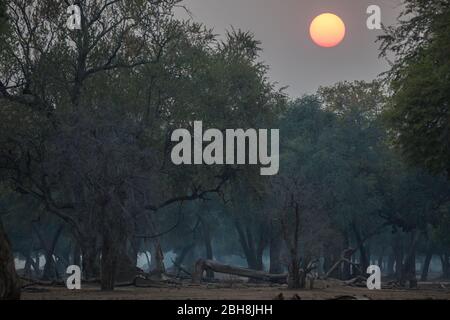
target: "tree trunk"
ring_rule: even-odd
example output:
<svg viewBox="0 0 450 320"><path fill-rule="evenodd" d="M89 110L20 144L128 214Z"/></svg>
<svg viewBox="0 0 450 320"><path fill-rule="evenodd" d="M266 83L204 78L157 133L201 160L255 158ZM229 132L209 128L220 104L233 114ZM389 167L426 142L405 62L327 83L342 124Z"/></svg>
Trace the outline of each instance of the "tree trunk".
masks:
<svg viewBox="0 0 450 320"><path fill-rule="evenodd" d="M344 261L342 265L342 279L345 280L350 280L352 276L351 275L351 265L349 262L345 261ZM349 237L347 232L345 232L344 237L344 247L346 248L350 248L350 244ZM351 255L350 257L346 257L346 258L351 259Z"/></svg>
<svg viewBox="0 0 450 320"><path fill-rule="evenodd" d="M440 256L442 267L442 275L444 279L450 279L450 266L449 255L447 254L443 254Z"/></svg>
<svg viewBox="0 0 450 320"><path fill-rule="evenodd" d="M380 268L382 272L384 268L383 267L383 262L384 264L383 257L384 259L383 254L380 254L379 258L378 259L378 265Z"/></svg>
<svg viewBox="0 0 450 320"><path fill-rule="evenodd" d="M40 236L40 232L36 228L36 233L37 233L45 250L45 258L46 262L44 266L43 276L43 280L53 280L58 279L58 275L56 265L54 258L54 252L59 238L63 229L63 225L60 225L52 238L51 243L47 244L44 238Z"/></svg>
<svg viewBox="0 0 450 320"><path fill-rule="evenodd" d="M398 281L399 280L403 277L402 272L403 274L403 261L404 253L402 239L401 235L396 235L393 240L393 249L395 260L395 277Z"/></svg>
<svg viewBox="0 0 450 320"><path fill-rule="evenodd" d="M410 288L417 288L416 268L415 264L416 260L416 248L418 240L420 235L418 231L413 231L410 236L411 238L408 251L405 260L402 270L401 278L399 279L401 284L404 285L408 282Z"/></svg>
<svg viewBox="0 0 450 320"><path fill-rule="evenodd" d="M31 254L27 253L26 257L25 255L25 260L24 275L29 278L32 278L32 274L31 269L32 265L31 260Z"/></svg>
<svg viewBox="0 0 450 320"><path fill-rule="evenodd" d="M360 267L363 272L365 272L370 264L370 258L367 250L359 230L358 229L355 223L353 223L352 226L356 240L359 245L360 257Z"/></svg>
<svg viewBox="0 0 450 320"><path fill-rule="evenodd" d="M101 254L101 291L110 291L114 290L115 281L117 269L119 252L117 252L117 246L114 245L115 241L113 237L111 237L109 231L106 231L103 237L102 249Z"/></svg>
<svg viewBox="0 0 450 320"><path fill-rule="evenodd" d="M254 250L252 250L253 246L253 239L251 231L248 227L245 233L243 229L240 222L236 218L235 220L235 226L238 233L239 241L243 250L247 263L248 268L252 269L256 269L256 258L254 254Z"/></svg>
<svg viewBox="0 0 450 320"><path fill-rule="evenodd" d="M16 273L14 259L13 254L11 249L11 245L3 228L1 221L0 222L0 300L16 300L20 299L20 282L18 277Z"/></svg>
<svg viewBox="0 0 450 320"><path fill-rule="evenodd" d="M394 254L390 254L388 257L387 268L386 272L388 276L389 277L393 277L395 272L394 273L395 258Z"/></svg>
<svg viewBox="0 0 450 320"><path fill-rule="evenodd" d="M91 237L93 238L88 238L80 243L82 256L82 271L84 279L87 280L97 279L100 274L100 270L99 265L100 267L99 255L96 237Z"/></svg>
<svg viewBox="0 0 450 320"><path fill-rule="evenodd" d="M433 256L433 253L430 247L427 251L424 261L422 269L421 280L422 281L426 281L428 280L428 276L430 264Z"/></svg>
<svg viewBox="0 0 450 320"><path fill-rule="evenodd" d="M186 270L183 267L183 263L185 259L188 254L195 246L194 242L190 244L182 248L182 249L179 255L178 252L175 261L175 265L178 269L177 276L184 270Z"/></svg>
<svg viewBox="0 0 450 320"><path fill-rule="evenodd" d="M204 219L201 220L202 227L202 231L205 248L205 253L207 261L208 260L213 260L213 253L211 237L208 224L206 223ZM214 279L214 273L213 271L208 269L206 273L208 279Z"/></svg>
<svg viewBox="0 0 450 320"><path fill-rule="evenodd" d="M151 265L150 272L154 275L160 277L166 272L164 262L164 254L160 243L158 239L155 239L151 248Z"/></svg>
<svg viewBox="0 0 450 320"><path fill-rule="evenodd" d="M283 243L280 232L276 230L274 226L272 225L270 244L269 252L270 256L270 263L269 272L272 274L278 274L283 273L283 267L281 259L282 242Z"/></svg>
<svg viewBox="0 0 450 320"><path fill-rule="evenodd" d="M298 260L292 260L290 264L288 270L288 276L287 281L289 290L290 289L304 289L306 285L306 274L303 269L302 269Z"/></svg>
<svg viewBox="0 0 450 320"><path fill-rule="evenodd" d="M77 244L76 244L73 250L73 254L72 261L73 265L80 266L81 268L81 250L79 245Z"/></svg>

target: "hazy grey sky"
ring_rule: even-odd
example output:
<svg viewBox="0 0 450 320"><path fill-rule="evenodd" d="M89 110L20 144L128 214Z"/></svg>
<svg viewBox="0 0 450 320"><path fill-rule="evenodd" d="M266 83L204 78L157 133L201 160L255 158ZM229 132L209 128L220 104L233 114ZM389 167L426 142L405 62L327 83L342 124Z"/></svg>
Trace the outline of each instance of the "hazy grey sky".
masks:
<svg viewBox="0 0 450 320"><path fill-rule="evenodd" d="M184 4L189 8L195 21L202 22L208 26L214 28L215 33L222 34L232 26L253 32L257 39L261 40L263 49L262 60L270 66L270 76L272 81L278 82L280 86L289 86L287 92L293 97L298 97L305 93L313 93L321 85L330 85L341 80L371 80L386 69L387 65L384 61L378 59L378 45L374 43L379 31L368 30L366 26L367 15L366 10L369 5L379 5L382 10L382 23L387 24L393 24L398 13L400 0L240 0L185 0ZM318 47L309 38L309 26L314 17L324 12L330 12L336 14L342 18L346 25L347 32L345 40L337 47L328 49Z"/></svg>

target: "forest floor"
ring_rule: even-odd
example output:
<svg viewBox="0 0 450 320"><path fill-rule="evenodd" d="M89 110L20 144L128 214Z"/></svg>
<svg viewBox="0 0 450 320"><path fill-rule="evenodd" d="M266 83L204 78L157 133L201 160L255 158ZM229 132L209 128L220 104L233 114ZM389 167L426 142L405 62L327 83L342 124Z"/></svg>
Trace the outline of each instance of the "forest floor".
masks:
<svg viewBox="0 0 450 320"><path fill-rule="evenodd" d="M62 286L46 286L38 285L25 288L22 295L22 299L29 300L300 300L379 300L450 300L450 282L420 282L418 289L389 288L381 290L371 291L365 288L347 286L338 281L330 280L326 281L318 280L315 284L315 290L288 290L286 286L276 285L241 283L215 283L196 285L186 283L155 288L143 288L131 286L118 287L114 292L102 292L97 285L83 285L81 290L71 291Z"/></svg>

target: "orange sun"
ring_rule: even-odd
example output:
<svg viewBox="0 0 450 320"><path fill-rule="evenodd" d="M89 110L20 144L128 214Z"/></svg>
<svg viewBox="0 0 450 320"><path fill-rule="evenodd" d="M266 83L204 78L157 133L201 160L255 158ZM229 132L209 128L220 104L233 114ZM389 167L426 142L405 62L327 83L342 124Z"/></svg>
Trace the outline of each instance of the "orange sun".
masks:
<svg viewBox="0 0 450 320"><path fill-rule="evenodd" d="M340 44L345 37L346 29L345 25L341 18L336 15L329 13L325 13L316 17L312 22L310 28L310 35L312 39L317 45L322 47L329 48L334 47Z"/></svg>

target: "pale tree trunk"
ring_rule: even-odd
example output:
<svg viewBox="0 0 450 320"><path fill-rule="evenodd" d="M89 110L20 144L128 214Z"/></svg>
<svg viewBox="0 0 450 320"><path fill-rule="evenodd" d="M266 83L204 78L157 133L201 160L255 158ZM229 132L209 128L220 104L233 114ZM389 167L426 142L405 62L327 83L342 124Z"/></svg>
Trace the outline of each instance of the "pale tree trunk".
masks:
<svg viewBox="0 0 450 320"><path fill-rule="evenodd" d="M18 277L16 273L13 254L11 249L11 245L3 228L1 221L0 222L0 300L16 300L20 299L20 282Z"/></svg>

